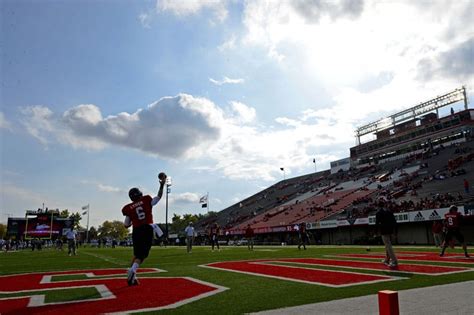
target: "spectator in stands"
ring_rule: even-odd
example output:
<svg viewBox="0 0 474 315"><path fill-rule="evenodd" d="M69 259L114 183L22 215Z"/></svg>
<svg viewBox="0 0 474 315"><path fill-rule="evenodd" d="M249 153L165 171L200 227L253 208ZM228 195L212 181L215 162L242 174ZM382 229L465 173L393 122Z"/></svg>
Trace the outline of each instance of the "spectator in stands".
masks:
<svg viewBox="0 0 474 315"><path fill-rule="evenodd" d="M189 222L189 223L185 230L187 246L187 253L191 253L192 251L192 245L194 240L195 234L195 230L192 222Z"/></svg>
<svg viewBox="0 0 474 315"><path fill-rule="evenodd" d="M436 247L442 246L441 245L443 241L443 225L441 221L442 220L435 220L433 223L432 227L432 231L435 244Z"/></svg>
<svg viewBox="0 0 474 315"><path fill-rule="evenodd" d="M396 219L391 211L384 207L380 207L376 214L376 225L378 228L383 242L385 246L386 253L386 257L383 263L391 268L396 269L398 266L398 261L392 246L391 238L394 233L395 235L396 225Z"/></svg>
<svg viewBox="0 0 474 315"><path fill-rule="evenodd" d="M469 182L468 183L467 179L464 178L463 182L465 193L468 194L470 193L470 189Z"/></svg>
<svg viewBox="0 0 474 315"><path fill-rule="evenodd" d="M252 225L248 224L245 232L245 236L248 242L248 250L253 250L254 242L254 231L251 226Z"/></svg>

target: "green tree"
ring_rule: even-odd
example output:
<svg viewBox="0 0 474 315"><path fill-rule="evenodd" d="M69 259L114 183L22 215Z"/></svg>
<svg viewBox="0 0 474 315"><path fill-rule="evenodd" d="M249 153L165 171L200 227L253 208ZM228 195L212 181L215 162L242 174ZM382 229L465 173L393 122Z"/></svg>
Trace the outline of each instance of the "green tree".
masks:
<svg viewBox="0 0 474 315"><path fill-rule="evenodd" d="M2 239L6 236L7 230L7 226L4 224L0 223L0 239Z"/></svg>
<svg viewBox="0 0 474 315"><path fill-rule="evenodd" d="M101 225L99 227L97 231L98 232L98 236L101 238L107 237L117 239L123 239L127 237L129 233L129 230L123 224L123 222L119 221L115 220L117 221L106 221Z"/></svg>
<svg viewBox="0 0 474 315"><path fill-rule="evenodd" d="M69 209L65 209L61 211L59 215L59 217L64 218L66 218L70 216L70 214L68 210Z"/></svg>
<svg viewBox="0 0 474 315"><path fill-rule="evenodd" d="M189 222L193 222L194 223L198 221L200 217L199 216L201 215L191 214L186 214L182 215L174 214L172 220L172 222L170 227L170 231L173 233L183 233L184 230L189 223Z"/></svg>
<svg viewBox="0 0 474 315"><path fill-rule="evenodd" d="M74 213L72 213L69 217L69 218L74 220L74 228L76 229L80 229L81 227L79 223L82 218L81 214L78 212Z"/></svg>
<svg viewBox="0 0 474 315"><path fill-rule="evenodd" d="M96 228L92 226L91 228L90 226L89 233L89 238L90 240L95 239L97 238L98 234L98 232Z"/></svg>

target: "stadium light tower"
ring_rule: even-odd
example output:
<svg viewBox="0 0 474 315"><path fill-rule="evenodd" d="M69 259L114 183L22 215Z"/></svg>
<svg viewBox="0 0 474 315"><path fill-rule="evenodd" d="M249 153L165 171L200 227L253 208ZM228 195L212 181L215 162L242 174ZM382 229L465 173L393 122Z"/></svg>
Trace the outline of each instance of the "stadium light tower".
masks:
<svg viewBox="0 0 474 315"><path fill-rule="evenodd" d="M283 173L284 177L284 181L286 179L286 175L285 168L284 167L280 167L280 169Z"/></svg>
<svg viewBox="0 0 474 315"><path fill-rule="evenodd" d="M168 195L171 191L170 186L172 186L172 181L170 177L167 177L166 180L166 205L165 218L166 236L166 243L168 240Z"/></svg>

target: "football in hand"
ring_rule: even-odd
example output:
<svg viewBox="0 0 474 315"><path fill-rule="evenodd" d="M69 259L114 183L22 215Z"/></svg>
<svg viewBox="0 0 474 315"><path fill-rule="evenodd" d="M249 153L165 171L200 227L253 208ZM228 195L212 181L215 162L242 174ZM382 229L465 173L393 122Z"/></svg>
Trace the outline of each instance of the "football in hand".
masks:
<svg viewBox="0 0 474 315"><path fill-rule="evenodd" d="M160 172L158 175L159 180L161 181L165 180L167 176L166 175L164 172Z"/></svg>

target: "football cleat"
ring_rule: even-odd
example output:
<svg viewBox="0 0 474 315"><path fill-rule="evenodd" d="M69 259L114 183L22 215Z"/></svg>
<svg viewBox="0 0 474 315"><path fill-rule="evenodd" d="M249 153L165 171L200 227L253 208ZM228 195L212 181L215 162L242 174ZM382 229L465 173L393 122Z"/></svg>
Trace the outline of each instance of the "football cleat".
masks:
<svg viewBox="0 0 474 315"><path fill-rule="evenodd" d="M134 278L132 282L132 286L134 286L139 285L139 281L138 281L137 277L134 277Z"/></svg>
<svg viewBox="0 0 474 315"><path fill-rule="evenodd" d="M131 286L135 285L134 282L137 281L136 278L136 273L131 269L133 268L130 268L127 273L127 282L129 286Z"/></svg>

